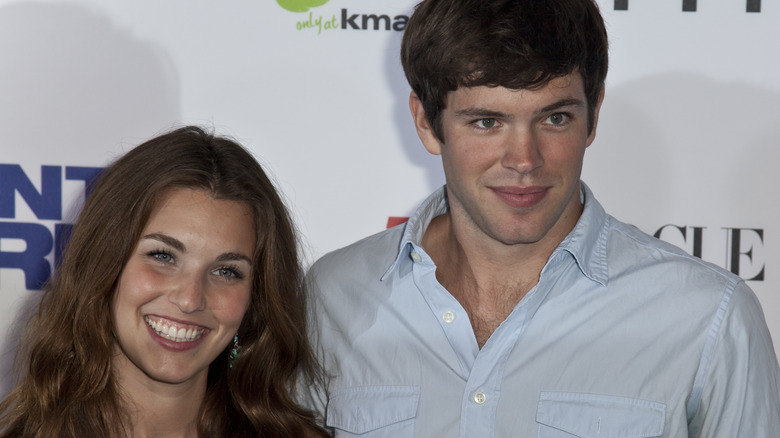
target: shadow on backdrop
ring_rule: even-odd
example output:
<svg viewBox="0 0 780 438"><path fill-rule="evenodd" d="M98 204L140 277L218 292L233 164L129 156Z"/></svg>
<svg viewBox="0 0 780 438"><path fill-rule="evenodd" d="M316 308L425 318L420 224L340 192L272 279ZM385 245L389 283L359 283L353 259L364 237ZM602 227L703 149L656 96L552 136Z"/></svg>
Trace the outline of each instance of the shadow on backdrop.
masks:
<svg viewBox="0 0 780 438"><path fill-rule="evenodd" d="M398 38L388 38L388 45L385 50L385 66L386 82L393 95L393 111L394 123L401 139L400 148L404 151L409 163L424 170L427 180L427 186L419 188L419 193L415 194L417 200L421 202L432 192L440 187L445 181L444 174L440 158L429 153L424 147L416 132L409 108L409 96L411 89L404 74L400 58L401 35L399 32ZM415 202L406 213L410 216L418 206ZM413 10L412 6L405 13L409 17ZM399 175L403 175L403 169L399 169Z"/></svg>
<svg viewBox="0 0 780 438"><path fill-rule="evenodd" d="M121 140L130 137L133 144L173 125L181 118L180 87L177 71L164 49L134 37L129 30L119 27L93 7L70 4L22 2L0 7L0 97L0 160L5 163L21 163L33 174L43 165L101 166L123 153ZM0 306L10 315L0 330L6 328L0 363L0 396L4 396L13 386L12 365L22 330L40 295L39 291L28 291L15 274L4 276L0 289ZM75 207L69 206L64 218L73 217ZM64 205L68 205L69 194L63 193ZM21 309L14 316L8 309Z"/></svg>
<svg viewBox="0 0 780 438"><path fill-rule="evenodd" d="M780 134L780 93L754 84L718 81L698 72L670 72L646 77L608 88L601 114L596 140L586 153L583 177L605 205L606 210L624 221L661 226L669 221L695 219L703 216L721 226L740 226L731 222L748 212L745 207L755 206L762 222L770 211L774 216L778 211L777 202L766 202L774 199L773 188L780 180L769 167L778 159L777 145ZM644 229L653 234L654 229Z"/></svg>

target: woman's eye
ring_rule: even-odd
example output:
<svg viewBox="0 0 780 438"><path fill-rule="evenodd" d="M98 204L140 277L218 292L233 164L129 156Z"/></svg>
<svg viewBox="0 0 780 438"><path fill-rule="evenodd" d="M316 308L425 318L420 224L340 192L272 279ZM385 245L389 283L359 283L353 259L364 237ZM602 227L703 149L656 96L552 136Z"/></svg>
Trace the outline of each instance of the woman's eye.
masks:
<svg viewBox="0 0 780 438"><path fill-rule="evenodd" d="M478 127L481 128L488 129L493 128L497 124L497 120L494 118L484 118L486 119L481 119L476 122Z"/></svg>
<svg viewBox="0 0 780 438"><path fill-rule="evenodd" d="M214 273L219 276L228 279L242 279L243 275L237 268L229 267L222 267L217 269Z"/></svg>
<svg viewBox="0 0 780 438"><path fill-rule="evenodd" d="M163 251L154 251L150 253L149 252L149 256L161 262L165 263L169 263L173 262L173 257L170 253Z"/></svg>

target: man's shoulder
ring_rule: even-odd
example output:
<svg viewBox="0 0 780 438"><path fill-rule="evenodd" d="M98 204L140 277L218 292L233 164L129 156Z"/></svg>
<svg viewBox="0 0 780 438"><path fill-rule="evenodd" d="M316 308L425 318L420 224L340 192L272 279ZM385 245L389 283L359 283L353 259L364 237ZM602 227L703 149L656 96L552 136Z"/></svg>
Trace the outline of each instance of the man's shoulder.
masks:
<svg viewBox="0 0 780 438"><path fill-rule="evenodd" d="M691 278L695 277L697 282L708 281L724 285L730 284L732 285L742 281L738 276L714 264L692 255L677 246L659 239L640 230L634 226L612 218L612 223L607 244L607 255L610 265L616 264L632 270L642 271L641 267L651 267L663 269L673 269L677 272L687 272Z"/></svg>
<svg viewBox="0 0 780 438"><path fill-rule="evenodd" d="M326 254L319 259L310 267L307 276L311 278L316 278L318 282L325 278L342 278L346 276L357 275L374 277L378 280L394 262L398 255L404 228L402 224L367 237L349 245Z"/></svg>

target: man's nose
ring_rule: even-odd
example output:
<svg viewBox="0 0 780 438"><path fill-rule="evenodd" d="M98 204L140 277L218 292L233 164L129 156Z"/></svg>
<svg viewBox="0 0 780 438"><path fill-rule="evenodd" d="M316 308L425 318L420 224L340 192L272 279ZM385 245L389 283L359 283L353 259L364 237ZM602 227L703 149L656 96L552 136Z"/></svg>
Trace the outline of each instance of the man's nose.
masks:
<svg viewBox="0 0 780 438"><path fill-rule="evenodd" d="M538 134L531 128L525 127L513 130L507 137L504 142L504 153L501 162L502 166L516 171L522 173L529 173L535 169L540 167L545 163L540 152Z"/></svg>

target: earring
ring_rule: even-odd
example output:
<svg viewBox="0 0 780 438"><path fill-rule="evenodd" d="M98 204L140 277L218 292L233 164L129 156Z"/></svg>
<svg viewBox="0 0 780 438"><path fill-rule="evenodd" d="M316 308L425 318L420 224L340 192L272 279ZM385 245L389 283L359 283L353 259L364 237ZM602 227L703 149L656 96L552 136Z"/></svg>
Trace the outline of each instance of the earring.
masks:
<svg viewBox="0 0 780 438"><path fill-rule="evenodd" d="M229 355L229 367L232 368L233 366L234 361L238 358L239 354L239 351L241 348L238 343L238 338L237 334L236 334L233 339L233 347L230 352Z"/></svg>

